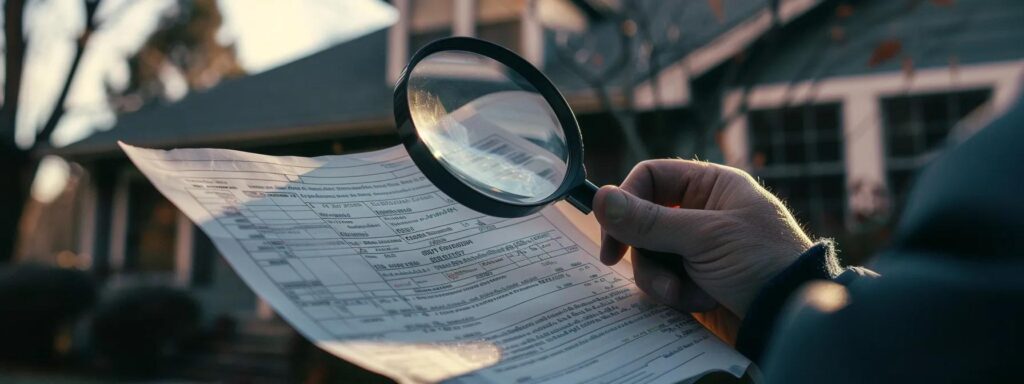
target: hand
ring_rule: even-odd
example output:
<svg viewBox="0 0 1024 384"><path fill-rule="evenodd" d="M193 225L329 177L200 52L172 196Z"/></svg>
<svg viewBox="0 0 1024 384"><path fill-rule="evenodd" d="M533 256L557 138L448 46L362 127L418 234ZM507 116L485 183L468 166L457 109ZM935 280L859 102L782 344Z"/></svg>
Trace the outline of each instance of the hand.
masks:
<svg viewBox="0 0 1024 384"><path fill-rule="evenodd" d="M718 334L729 340L754 298L764 284L811 247L812 243L782 203L746 173L734 168L702 162L681 160L650 160L638 164L630 173L620 187L604 186L596 193L593 209L603 231L601 258L603 263L612 265L620 261L629 246L634 247L633 262L635 281L639 288L656 300L680 310L695 313L704 324L716 323L719 328L732 328ZM665 253L656 258L649 251Z"/></svg>

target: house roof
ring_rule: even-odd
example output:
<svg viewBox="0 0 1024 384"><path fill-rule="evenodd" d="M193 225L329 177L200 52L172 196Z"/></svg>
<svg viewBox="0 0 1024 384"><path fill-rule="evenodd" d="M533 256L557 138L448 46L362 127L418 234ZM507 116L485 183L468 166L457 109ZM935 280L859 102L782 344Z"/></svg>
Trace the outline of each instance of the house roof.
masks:
<svg viewBox="0 0 1024 384"><path fill-rule="evenodd" d="M680 1L642 0L637 2L648 18L647 22L656 42L664 51L659 54L660 59L659 66L664 67L684 59L696 52L699 48L713 46L721 39L753 19L769 11L768 7L771 0L722 0L722 19L716 14L707 1ZM577 91L585 92L590 90L586 84L557 54L555 32L548 31L548 42L545 46L545 65L544 72L566 93ZM618 38L620 26L610 19L590 26L589 33L593 35L593 41L602 42L593 47L596 53L609 60L620 52ZM679 29L679 34L674 42L668 44L668 31L673 24ZM620 85L626 80L621 75L607 80L610 85ZM700 76L703 71L692 71L691 76ZM806 3L813 4L819 0L799 0ZM645 76L641 76L638 80L644 80Z"/></svg>
<svg viewBox="0 0 1024 384"><path fill-rule="evenodd" d="M250 145L331 138L340 138L392 132L392 85L385 82L387 30L382 29L266 72L224 82L207 91L193 93L173 104L147 106L141 110L120 116L112 129L97 132L81 141L53 150L57 154L73 157L120 153L116 144L118 140L145 147L218 146L244 141ZM724 18L720 21L706 1L680 1L670 13L655 5L660 0L642 0L645 9L651 10L651 29L663 34L675 17L681 18L679 39L663 57L665 63L677 61L698 48L709 45L736 27L765 12L767 0L723 0ZM555 42L548 41L544 72L572 101L573 95L591 93L587 85L550 51ZM619 26L606 21L595 25L591 31L602 41L613 39ZM616 52L617 44L598 44L597 49L609 57ZM609 84L622 83L618 77ZM816 0L798 0L812 3ZM547 39L554 40L550 32Z"/></svg>
<svg viewBox="0 0 1024 384"><path fill-rule="evenodd" d="M285 140L351 136L390 132L392 113L392 86L386 83L385 68L386 30L379 30L280 67L254 75L226 81L208 91L193 93L173 104L148 106L138 111L120 116L115 126L57 150L60 154L74 156L117 151L117 140L145 147L216 145L241 140L270 143Z"/></svg>
<svg viewBox="0 0 1024 384"><path fill-rule="evenodd" d="M820 22L818 17L808 17L806 22L787 33L768 54L772 60L765 60L752 75L755 83L779 83L842 76L901 71L905 60L915 68L929 68L1024 59L1024 46L1021 42L1024 33L1024 2L1017 0L974 0L950 2L944 6L938 2L860 1L849 3L851 16L838 19L834 6L817 11L826 22ZM897 52L890 58L874 65L868 63L873 54L885 41L898 44ZM841 43L832 36L841 32Z"/></svg>

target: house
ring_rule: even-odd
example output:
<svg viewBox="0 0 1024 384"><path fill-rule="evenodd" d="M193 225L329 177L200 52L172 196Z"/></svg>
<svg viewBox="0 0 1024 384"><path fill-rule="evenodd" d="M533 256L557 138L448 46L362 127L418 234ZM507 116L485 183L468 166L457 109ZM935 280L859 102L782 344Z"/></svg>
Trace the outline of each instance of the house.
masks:
<svg viewBox="0 0 1024 384"><path fill-rule="evenodd" d="M836 237L845 254L856 260L872 253L897 219L917 171L944 149L954 146L1007 108L1019 97L1024 76L1024 28L1024 3L995 0L968 1L869 1L825 2L779 30L777 36L760 41L751 48L744 80L720 94L722 115L731 117L722 134L723 161L750 171L783 198L815 234Z"/></svg>
<svg viewBox="0 0 1024 384"><path fill-rule="evenodd" d="M225 82L208 91L189 95L175 104L149 106L120 118L114 127L53 152L80 164L89 176L79 189L76 219L77 257L110 286L157 281L190 288L211 316L227 314L257 322L272 316L236 277L202 233L151 186L116 147L117 140L144 147L226 147L269 154L313 156L374 149L397 144L391 110L392 85L413 51L430 40L449 35L475 35L510 47L541 68L563 92L578 115L587 148L587 169L597 183L615 182L630 162L623 145L623 132L605 110L609 105L635 114L639 133L655 157L694 153L751 171L789 204L814 234L838 237L856 259L870 252L876 238L858 238L860 228L889 228L915 172L941 149L966 137L986 119L1005 109L1019 92L1024 65L1024 3L1007 0L909 2L905 1L725 0L719 8L697 1L667 2L672 12L648 11L644 21L601 16L621 9L621 2L550 0L391 0L402 16L396 24L269 71ZM622 48L614 43L628 24L657 33L666 43L649 74L634 76L621 73L601 79L607 100L580 74L581 66L598 66ZM567 64L565 35L583 35L585 60ZM639 3L653 10L663 2L646 0Z"/></svg>

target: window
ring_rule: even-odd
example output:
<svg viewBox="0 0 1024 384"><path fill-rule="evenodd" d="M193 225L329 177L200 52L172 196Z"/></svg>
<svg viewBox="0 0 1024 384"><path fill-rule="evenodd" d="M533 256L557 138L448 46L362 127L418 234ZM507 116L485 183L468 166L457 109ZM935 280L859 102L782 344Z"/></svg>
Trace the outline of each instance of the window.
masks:
<svg viewBox="0 0 1024 384"><path fill-rule="evenodd" d="M432 41L452 36L452 28L448 26L441 27L424 31L419 31L411 33L409 41L409 56L410 58L421 48Z"/></svg>
<svg viewBox="0 0 1024 384"><path fill-rule="evenodd" d="M124 269L128 271L169 273L174 271L174 258L176 238L177 209L154 188L147 180L140 178L134 178L130 183L129 200L129 211L125 252L125 260Z"/></svg>
<svg viewBox="0 0 1024 384"><path fill-rule="evenodd" d="M496 43L514 51L521 51L521 8L526 4L510 4L500 1L475 1L472 6L475 13L470 15L474 28L474 33L476 37ZM410 57L419 49L432 41L453 35L459 16L459 10L454 0L415 0L410 2L410 32L408 48Z"/></svg>
<svg viewBox="0 0 1024 384"><path fill-rule="evenodd" d="M520 24L519 20L508 20L489 23L482 23L477 25L477 37L500 45L511 50L522 53L520 41Z"/></svg>
<svg viewBox="0 0 1024 384"><path fill-rule="evenodd" d="M752 164L754 173L771 191L785 201L799 221L807 225L816 235L835 236L843 231L845 203L845 174L842 153L842 134L839 104L822 104L752 111L749 115L749 126Z"/></svg>
<svg viewBox="0 0 1024 384"><path fill-rule="evenodd" d="M412 57L415 52L427 44L438 39L453 36L455 4L454 0L407 0L407 16L409 25L408 50L408 57Z"/></svg>
<svg viewBox="0 0 1024 384"><path fill-rule="evenodd" d="M990 98L991 92L986 89L948 93L902 96L886 98L881 101L884 128L889 184L897 211L903 206L917 171L925 165L946 142L946 139L954 126L971 112L983 104Z"/></svg>

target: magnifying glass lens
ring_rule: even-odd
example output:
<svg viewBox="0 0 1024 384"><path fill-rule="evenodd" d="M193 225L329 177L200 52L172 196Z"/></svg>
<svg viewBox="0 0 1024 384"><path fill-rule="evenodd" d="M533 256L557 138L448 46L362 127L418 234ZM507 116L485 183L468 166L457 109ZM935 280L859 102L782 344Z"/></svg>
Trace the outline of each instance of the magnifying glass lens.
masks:
<svg viewBox="0 0 1024 384"><path fill-rule="evenodd" d="M509 204L522 205L535 204L553 195L567 176L569 153L566 137L551 106L532 84L515 71L489 57L470 52L449 50L436 52L425 57L413 68L408 78L408 106L418 135L434 157L451 173L468 186L489 197Z"/></svg>

